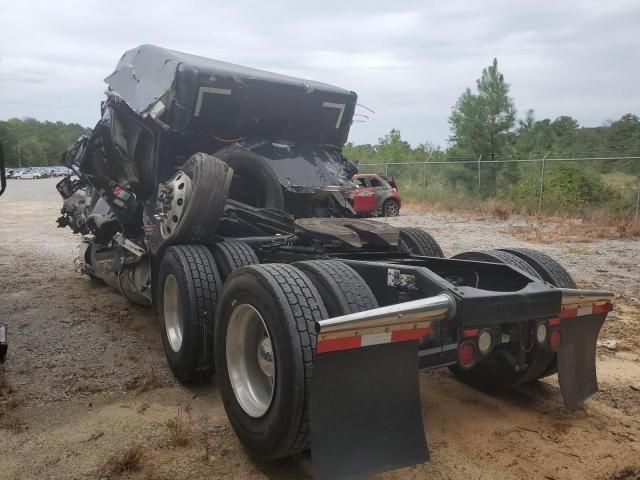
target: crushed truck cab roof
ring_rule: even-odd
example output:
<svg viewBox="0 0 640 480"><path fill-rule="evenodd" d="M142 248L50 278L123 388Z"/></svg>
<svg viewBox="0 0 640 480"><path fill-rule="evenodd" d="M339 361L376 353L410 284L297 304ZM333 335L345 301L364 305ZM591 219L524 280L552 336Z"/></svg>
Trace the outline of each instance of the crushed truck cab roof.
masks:
<svg viewBox="0 0 640 480"><path fill-rule="evenodd" d="M123 99L132 110L141 116L161 117L171 131L213 134L223 138L262 137L286 139L291 141L342 147L347 139L357 99L354 92L323 83L291 77L150 45L143 45L126 52L119 61L114 72L105 79L110 93Z"/></svg>

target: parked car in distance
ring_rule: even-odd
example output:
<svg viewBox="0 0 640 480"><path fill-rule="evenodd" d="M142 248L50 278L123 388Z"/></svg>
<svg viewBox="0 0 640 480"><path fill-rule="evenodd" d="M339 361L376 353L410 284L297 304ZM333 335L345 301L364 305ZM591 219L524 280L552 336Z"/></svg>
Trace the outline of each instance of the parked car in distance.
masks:
<svg viewBox="0 0 640 480"><path fill-rule="evenodd" d="M401 199L398 191L397 184L394 177L390 181L380 174L360 173L353 176L352 181L362 189L374 192L376 201L375 215L380 216L395 216L399 215L401 204Z"/></svg>
<svg viewBox="0 0 640 480"><path fill-rule="evenodd" d="M15 172L13 178L20 179L38 179L42 178L42 175L38 172L34 170L28 169L25 169Z"/></svg>
<svg viewBox="0 0 640 480"><path fill-rule="evenodd" d="M350 186L342 189L342 193L349 203L356 217L367 217L376 216L377 210L376 191L372 188L363 187L359 184L351 182Z"/></svg>

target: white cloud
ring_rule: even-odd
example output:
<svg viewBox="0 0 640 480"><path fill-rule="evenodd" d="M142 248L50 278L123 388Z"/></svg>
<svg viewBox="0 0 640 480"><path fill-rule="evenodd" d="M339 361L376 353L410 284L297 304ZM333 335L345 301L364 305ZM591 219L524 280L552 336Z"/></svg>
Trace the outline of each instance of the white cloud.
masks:
<svg viewBox="0 0 640 480"><path fill-rule="evenodd" d="M357 142L373 142L394 127L413 143L430 140L444 145L448 136L447 118L461 91L473 86L482 69L497 56L520 112L533 107L539 116L573 115L585 125L595 125L628 112L640 113L640 36L636 35L640 17L640 5L636 0L562 2L542 0L536 2L489 0L484 2L399 0L395 2L345 1L330 0L314 5L290 1L220 3L201 0L150 3L139 0L88 1L83 2L35 0L27 2L6 2L0 5L0 119L25 116L94 125L105 86L102 79L110 74L123 51L143 43L153 43L174 49L334 84L357 91L361 103L377 111L368 122L353 125L351 138Z"/></svg>

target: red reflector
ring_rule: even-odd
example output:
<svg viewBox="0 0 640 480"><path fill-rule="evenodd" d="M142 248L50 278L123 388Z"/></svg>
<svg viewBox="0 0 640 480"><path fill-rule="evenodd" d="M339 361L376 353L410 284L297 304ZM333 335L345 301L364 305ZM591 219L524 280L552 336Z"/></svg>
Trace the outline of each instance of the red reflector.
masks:
<svg viewBox="0 0 640 480"><path fill-rule="evenodd" d="M316 352L319 353L329 352L339 350L343 350L355 348L360 348L362 340L360 336L352 336L348 337L326 340L320 341L317 342Z"/></svg>
<svg viewBox="0 0 640 480"><path fill-rule="evenodd" d="M561 341L561 334L559 329L553 329L549 337L549 344L550 348L554 351L556 351L559 349Z"/></svg>
<svg viewBox="0 0 640 480"><path fill-rule="evenodd" d="M393 331L391 335L391 342L397 342L413 340L419 340L426 335L432 330L429 326L428 328L412 329L407 330Z"/></svg>
<svg viewBox="0 0 640 480"><path fill-rule="evenodd" d="M465 342L458 346L458 359L460 364L464 367L470 367L474 362L476 354L476 348L474 343L469 342Z"/></svg>
<svg viewBox="0 0 640 480"><path fill-rule="evenodd" d="M576 308L572 309L568 309L561 311L560 316L561 319L566 318L570 318L578 316L578 310L579 309Z"/></svg>
<svg viewBox="0 0 640 480"><path fill-rule="evenodd" d="M610 303L604 303L606 304L594 305L593 308L593 314L606 313L607 313L613 310L613 305Z"/></svg>
<svg viewBox="0 0 640 480"><path fill-rule="evenodd" d="M556 326L560 324L560 318L556 317L549 320L549 326Z"/></svg>
<svg viewBox="0 0 640 480"><path fill-rule="evenodd" d="M471 337L478 336L480 332L480 330L478 329L466 329L468 330L463 330L462 335L464 337Z"/></svg>

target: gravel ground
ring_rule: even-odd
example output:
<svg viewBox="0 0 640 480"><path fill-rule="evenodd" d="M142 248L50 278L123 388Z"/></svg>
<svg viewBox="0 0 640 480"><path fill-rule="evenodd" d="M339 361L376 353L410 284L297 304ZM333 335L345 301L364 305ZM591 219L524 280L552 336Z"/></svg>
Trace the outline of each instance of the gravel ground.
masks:
<svg viewBox="0 0 640 480"><path fill-rule="evenodd" d="M0 203L3 218L0 227L0 318L10 326L10 354L0 382L0 479L79 478L191 479L198 478L277 479L310 478L310 460L307 453L278 463L255 462L244 452L228 423L214 382L195 388L176 384L165 364L156 317L149 310L131 305L110 288L78 274L76 264L78 237L54 225L61 204L54 187L56 179L11 181ZM421 479L484 478L489 479L640 478L640 261L640 242L631 240L533 244L518 240L513 227L519 219L502 222L478 218L461 218L451 214L404 215L389 221L394 224L423 227L437 238L448 256L466 250L507 246L526 246L540 249L562 262L580 285L616 291L616 307L602 333L597 362L601 391L575 412L564 411L555 377L516 391L490 396L460 384L444 369L420 375L424 422L432 454L432 462L380 475L384 479Z"/></svg>

